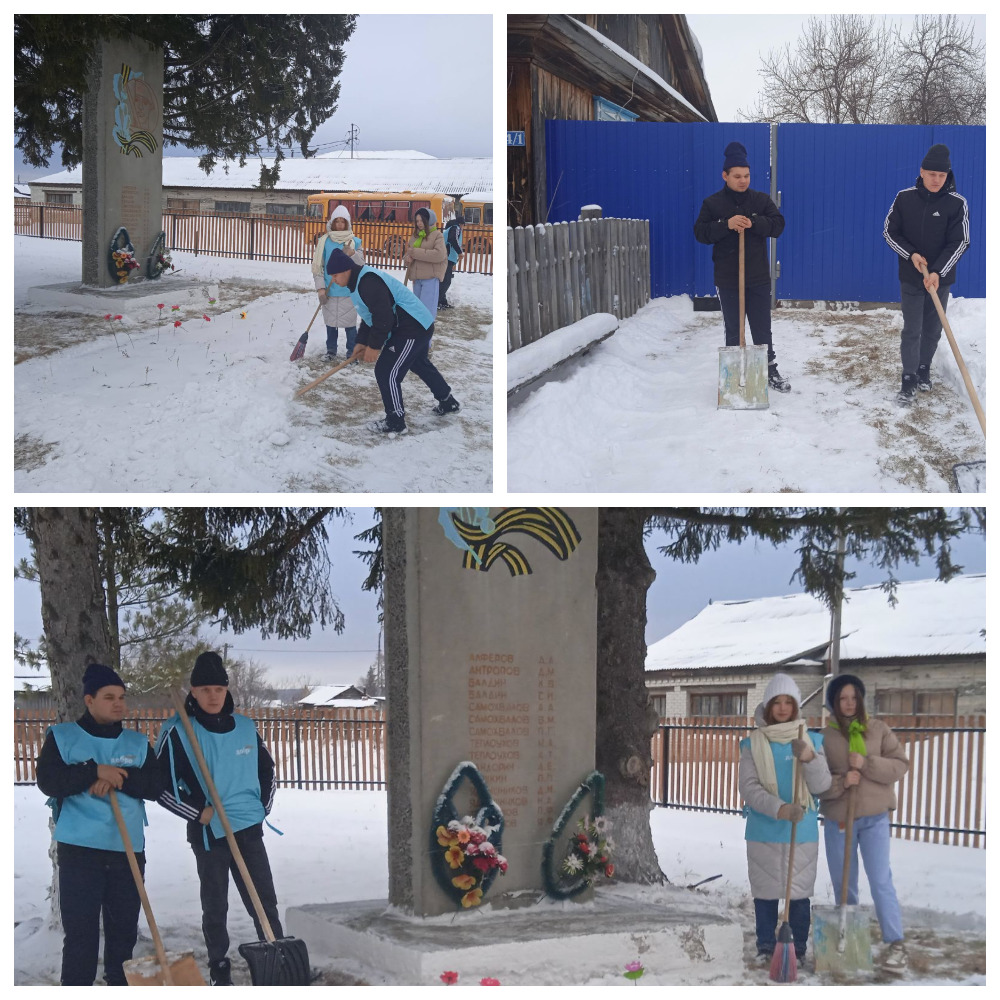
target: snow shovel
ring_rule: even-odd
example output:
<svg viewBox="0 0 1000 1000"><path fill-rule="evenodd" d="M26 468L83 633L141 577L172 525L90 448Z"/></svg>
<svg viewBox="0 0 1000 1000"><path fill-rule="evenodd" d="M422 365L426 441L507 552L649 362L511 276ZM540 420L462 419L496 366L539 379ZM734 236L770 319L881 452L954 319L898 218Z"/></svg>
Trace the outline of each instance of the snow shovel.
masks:
<svg viewBox="0 0 1000 1000"><path fill-rule="evenodd" d="M867 908L847 903L851 861L853 854L853 829L855 813L857 786L850 787L848 795L848 812L845 826L844 857L840 903L839 907L817 906L812 908L815 964L816 971L835 971L839 972L870 971L873 967L869 914Z"/></svg>
<svg viewBox="0 0 1000 1000"><path fill-rule="evenodd" d="M965 364L936 290L928 289L952 350L985 438L986 434L985 414L967 368ZM958 463L952 468L958 492L985 492L985 461ZM920 272L926 277L928 272L925 265L921 265Z"/></svg>
<svg viewBox="0 0 1000 1000"><path fill-rule="evenodd" d="M276 939L235 838L191 722L177 691L172 689L171 697L196 758L198 772L209 801L222 824L231 853L250 896L259 923L267 940L240 944L238 951L248 964L253 986L308 986L311 978L307 947L303 940L292 937Z"/></svg>
<svg viewBox="0 0 1000 1000"><path fill-rule="evenodd" d="M165 949L152 912L142 876L117 798L115 790L111 788L109 795L111 805L145 915L154 942L155 955L126 961L123 966L127 984L131 986L206 986L205 982L191 952L168 954Z"/></svg>
<svg viewBox="0 0 1000 1000"><path fill-rule="evenodd" d="M290 361L294 361L299 359L303 356L308 339L309 330L315 321L316 317L322 307L322 303L319 303L310 322L305 331L300 337L293 349L290 356Z"/></svg>
<svg viewBox="0 0 1000 1000"><path fill-rule="evenodd" d="M719 367L718 408L743 409L768 409L768 384L767 345L745 345L745 248L744 231L739 231L739 322L740 342L739 347L723 347L719 349Z"/></svg>
<svg viewBox="0 0 1000 1000"><path fill-rule="evenodd" d="M791 895L792 890L797 822L792 822L790 836L789 858L783 919L778 932L776 945L770 965L769 977L773 982L783 983L795 982L797 976L797 962L789 920ZM799 784L799 760L796 756L793 760L792 795L792 804L797 799ZM800 723L798 739L804 739L804 723Z"/></svg>
<svg viewBox="0 0 1000 1000"><path fill-rule="evenodd" d="M305 386L296 391L293 398L297 398L303 395L308 391L342 369L346 367L358 358L353 355L348 358Z"/></svg>

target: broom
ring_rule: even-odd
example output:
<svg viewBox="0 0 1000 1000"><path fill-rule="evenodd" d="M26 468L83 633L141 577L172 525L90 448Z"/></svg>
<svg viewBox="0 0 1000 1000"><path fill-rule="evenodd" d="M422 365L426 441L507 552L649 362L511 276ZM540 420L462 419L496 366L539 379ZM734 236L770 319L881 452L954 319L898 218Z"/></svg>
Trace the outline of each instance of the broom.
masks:
<svg viewBox="0 0 1000 1000"><path fill-rule="evenodd" d="M791 830L789 858L783 919L777 937L777 942L770 966L769 977L772 981L780 983L791 983L797 979L797 962L789 920L797 823L793 821ZM793 805L797 797L799 761L797 757L793 761L792 794ZM804 723L800 723L799 732L799 739L804 739Z"/></svg>

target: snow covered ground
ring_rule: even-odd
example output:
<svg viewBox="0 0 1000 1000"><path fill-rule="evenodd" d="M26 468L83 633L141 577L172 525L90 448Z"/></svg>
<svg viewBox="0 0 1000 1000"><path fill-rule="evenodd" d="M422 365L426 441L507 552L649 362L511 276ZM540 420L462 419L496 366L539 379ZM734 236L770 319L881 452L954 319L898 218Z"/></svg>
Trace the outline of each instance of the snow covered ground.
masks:
<svg viewBox="0 0 1000 1000"><path fill-rule="evenodd" d="M281 906L387 897L386 794L346 791L313 792L281 789L270 820L285 833L282 838L267 832L268 849ZM986 851L982 849L935 845L893 839L890 853L911 951L911 970L901 982L907 986L950 983L985 984ZM661 866L676 887L720 873L722 877L694 891L723 908L744 927L744 958L752 957L752 903L748 894L742 819L735 817L657 809L652 814L653 834ZM14 984L57 983L62 939L45 925L48 906L45 897L51 873L44 796L33 786L14 787ZM195 866L180 820L152 804L148 808L146 883L157 924L169 950L192 950L204 969L206 960L200 925ZM234 949L237 942L253 939L252 923L232 889L229 920L235 975L246 977L245 965ZM377 970L344 963L336 969L325 970L327 981L398 985ZM636 955L607 954L607 974L581 985L629 985L620 972ZM537 985L574 985L574 971L553 954L549 980ZM741 985L767 982L767 969L748 967L721 984ZM828 876L821 859L814 904L833 905ZM679 985L649 968L639 986ZM143 918L136 955L153 953ZM602 891L652 895L664 890L619 886ZM807 970L798 979L804 985L825 985L824 977ZM862 875L861 902L870 904L870 893ZM473 919L487 914L466 913L458 918ZM725 965L739 968L739 955Z"/></svg>
<svg viewBox="0 0 1000 1000"><path fill-rule="evenodd" d="M953 489L951 468L955 463L985 459L985 441L944 333L932 366L935 387L907 409L898 406L900 312L886 309L777 309L773 314L773 339L780 371L792 384L791 394L770 393L770 408L758 411L717 410L718 350L723 341L721 313L695 313L688 296L654 299L579 362L571 377L544 385L508 416L508 488L512 491L625 492L946 492ZM957 299L949 303L948 318L985 410L986 299Z"/></svg>
<svg viewBox="0 0 1000 1000"><path fill-rule="evenodd" d="M462 405L461 414L442 418L431 413L435 401L421 381L411 375L402 383L410 434L387 441L364 429L366 422L385 415L371 366L352 365L296 400L293 393L333 366L325 357L325 329L320 316L312 326L304 359L290 364L289 353L314 314L317 302L308 265L239 260L173 253L177 273L138 286L99 291L81 289L81 245L76 242L14 236L15 429L15 489L19 492L447 492L492 490L492 278L482 275L456 274L449 295L456 308L439 314L431 355Z"/></svg>

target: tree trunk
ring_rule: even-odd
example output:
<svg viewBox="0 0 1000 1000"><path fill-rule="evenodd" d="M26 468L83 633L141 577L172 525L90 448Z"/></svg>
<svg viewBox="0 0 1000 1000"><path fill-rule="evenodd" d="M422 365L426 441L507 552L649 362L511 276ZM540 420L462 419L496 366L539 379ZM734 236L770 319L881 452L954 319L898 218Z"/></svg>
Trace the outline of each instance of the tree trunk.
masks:
<svg viewBox="0 0 1000 1000"><path fill-rule="evenodd" d="M649 786L651 764L650 741L658 721L647 696L644 672L646 652L646 592L656 576L643 546L644 525L649 511L641 508L603 508L599 509L597 665L597 729L596 766L605 778L606 815L613 826L615 877L622 881L649 884L665 882L652 842L649 815L652 808Z"/></svg>
<svg viewBox="0 0 1000 1000"><path fill-rule="evenodd" d="M110 641L101 574L96 515L94 508L62 508L34 508L31 517L31 539L34 545L39 578L42 619L57 719L65 722L79 717L82 710L82 677L89 662L109 663Z"/></svg>
<svg viewBox="0 0 1000 1000"><path fill-rule="evenodd" d="M101 527L104 536L102 549L104 561L102 568L102 575L106 590L106 613L109 630L109 658L108 665L121 672L121 642L119 620L119 606L116 559L113 526L108 520L102 520Z"/></svg>

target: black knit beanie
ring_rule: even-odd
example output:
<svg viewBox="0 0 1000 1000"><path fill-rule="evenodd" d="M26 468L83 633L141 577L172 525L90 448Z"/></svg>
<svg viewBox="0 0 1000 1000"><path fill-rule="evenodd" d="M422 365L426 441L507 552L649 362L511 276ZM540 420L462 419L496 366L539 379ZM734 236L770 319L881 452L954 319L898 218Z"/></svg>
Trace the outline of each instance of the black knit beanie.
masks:
<svg viewBox="0 0 1000 1000"><path fill-rule="evenodd" d="M229 679L221 658L216 652L208 651L199 655L196 660L195 665L190 676L190 687L213 686L229 686Z"/></svg>
<svg viewBox="0 0 1000 1000"><path fill-rule="evenodd" d="M862 680L855 675L847 674L838 674L829 683L826 694L826 704L828 709L835 714L838 698L843 687L849 684L854 686L859 700L863 702L865 697L865 686Z"/></svg>
<svg viewBox="0 0 1000 1000"><path fill-rule="evenodd" d="M332 250L326 267L327 274L333 275L351 270L356 264L346 253L338 247Z"/></svg>
<svg viewBox="0 0 1000 1000"><path fill-rule="evenodd" d="M106 686L118 686L125 690L125 684L117 673L111 668L103 664L91 663L86 668L83 678L83 694L93 696L102 688Z"/></svg>
<svg viewBox="0 0 1000 1000"><path fill-rule="evenodd" d="M947 146L943 144L935 144L930 147L921 164L921 168L927 170L946 173L951 171L950 152Z"/></svg>
<svg viewBox="0 0 1000 1000"><path fill-rule="evenodd" d="M735 141L728 144L725 150L725 157L723 169L727 172L734 167L749 167L746 148L740 143Z"/></svg>

